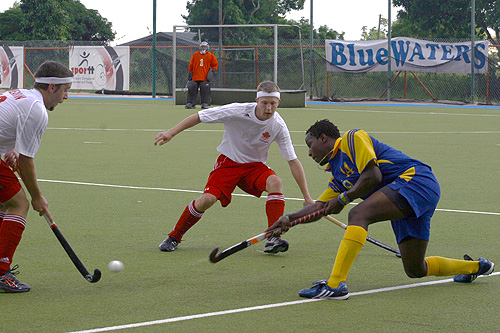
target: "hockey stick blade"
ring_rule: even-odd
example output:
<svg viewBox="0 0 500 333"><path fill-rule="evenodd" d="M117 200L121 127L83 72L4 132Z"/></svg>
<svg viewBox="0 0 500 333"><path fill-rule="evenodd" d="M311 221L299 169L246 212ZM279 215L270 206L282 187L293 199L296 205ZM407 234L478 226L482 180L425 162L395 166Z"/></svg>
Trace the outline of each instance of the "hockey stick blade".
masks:
<svg viewBox="0 0 500 333"><path fill-rule="evenodd" d="M218 250L219 252L219 247L217 247L213 249L210 254L209 257L210 262L215 263L217 263L220 259L217 255Z"/></svg>
<svg viewBox="0 0 500 333"><path fill-rule="evenodd" d="M209 257L210 262L216 263L225 258L254 244L262 240L267 238L270 234L265 232L240 243L236 244L231 247L226 249L219 254L217 254L219 248L217 247L213 249Z"/></svg>
<svg viewBox="0 0 500 333"><path fill-rule="evenodd" d="M51 221L45 213L44 216L51 229L70 258L73 263L80 273L87 281L91 283L95 283L99 281L101 277L101 272L98 268L94 270L94 275L90 274L78 257L69 244L61 232L56 225L56 224Z"/></svg>
<svg viewBox="0 0 500 333"><path fill-rule="evenodd" d="M231 255L248 247L270 237L272 234L272 232L264 232L247 240L232 246L232 247L226 249L219 254L218 255L219 247L214 248L210 254L209 259L211 263L216 263L230 255ZM302 217L295 220L290 223L290 227L291 227L309 220L325 213L325 208L319 210Z"/></svg>

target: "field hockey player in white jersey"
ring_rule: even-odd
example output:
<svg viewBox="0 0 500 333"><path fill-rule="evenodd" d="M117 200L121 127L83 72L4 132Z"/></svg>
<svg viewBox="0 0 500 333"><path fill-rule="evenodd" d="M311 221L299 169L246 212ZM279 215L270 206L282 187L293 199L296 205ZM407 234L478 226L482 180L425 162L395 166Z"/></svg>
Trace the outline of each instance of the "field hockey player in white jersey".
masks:
<svg viewBox="0 0 500 333"><path fill-rule="evenodd" d="M26 218L30 204L24 191L14 171L18 171L25 186L31 197L31 206L41 215L45 214L52 220L48 207L48 203L42 193L37 180L34 159L40 145L43 133L46 129L48 121L47 110L52 110L66 99L73 80L73 72L60 63L52 61L46 61L35 71L35 81L34 90L20 89L8 91L0 96L0 153L2 157L0 168L0 291L16 293L30 291L30 286L17 280L15 276L18 265L11 268L12 259L21 238L26 225Z"/></svg>
<svg viewBox="0 0 500 333"><path fill-rule="evenodd" d="M306 204L310 204L314 202L309 193L303 168L295 153L288 129L283 119L276 111L280 101L280 89L275 83L268 81L261 83L257 89L256 102L248 103L235 103L203 110L188 117L167 131L156 134L154 145L162 145L169 142L177 134L200 123L224 123L225 131L222 141L217 150L220 154L215 163L213 170L210 174L202 195L188 204L173 229L159 246L162 251L170 252L176 250L184 234L200 220L204 212L219 200L223 208L231 203L231 195L236 186L246 192L259 198L264 190L268 193L265 208L269 227L283 215L285 206L282 181L271 168L265 164L268 157L269 148L272 142L277 142L281 154L288 162L293 176L300 189ZM288 250L289 243L279 237L270 237L266 243L264 252L269 253L284 252Z"/></svg>

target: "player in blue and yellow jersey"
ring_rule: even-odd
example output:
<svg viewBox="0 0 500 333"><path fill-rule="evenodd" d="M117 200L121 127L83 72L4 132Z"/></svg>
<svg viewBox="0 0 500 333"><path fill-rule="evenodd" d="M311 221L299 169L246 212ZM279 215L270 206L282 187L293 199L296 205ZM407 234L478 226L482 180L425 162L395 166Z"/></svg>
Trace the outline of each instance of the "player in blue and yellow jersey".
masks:
<svg viewBox="0 0 500 333"><path fill-rule="evenodd" d="M494 271L494 263L481 257L477 262L466 255L463 260L458 260L435 256L425 257L430 231L430 222L440 197L440 186L432 171L431 167L379 141L362 130L351 130L341 137L338 128L328 120L321 120L312 125L306 133L305 140L308 147L310 157L332 174L328 187L313 205L309 205L298 211L284 216L268 229L277 234L288 231L291 221L326 207L326 214L337 214L350 202L359 198L363 201L350 210L348 216L348 226L339 247L330 279L315 282L313 287L301 290L298 294L303 297L314 298L347 299L349 296L346 281L348 273L357 255L365 243L369 224L391 220L406 274L411 278L420 278L426 276L453 276L456 282L471 282L481 275L487 275Z"/></svg>

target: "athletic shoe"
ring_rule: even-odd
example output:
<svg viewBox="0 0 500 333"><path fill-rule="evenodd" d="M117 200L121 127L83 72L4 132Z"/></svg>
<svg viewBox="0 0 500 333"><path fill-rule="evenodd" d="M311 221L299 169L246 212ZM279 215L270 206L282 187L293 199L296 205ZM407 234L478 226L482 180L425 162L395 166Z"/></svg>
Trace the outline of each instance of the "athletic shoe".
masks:
<svg viewBox="0 0 500 333"><path fill-rule="evenodd" d="M305 289L299 290L299 296L307 298L320 299L337 299L339 300L348 299L349 297L347 285L342 281L337 288L332 288L327 285L327 280L317 281L313 282L313 287Z"/></svg>
<svg viewBox="0 0 500 333"><path fill-rule="evenodd" d="M272 253L285 252L287 251L289 247L289 243L285 240L284 240L279 237L275 237L273 236L268 239L265 245L264 253Z"/></svg>
<svg viewBox="0 0 500 333"><path fill-rule="evenodd" d="M201 106L202 109L208 109L209 107L210 106L206 103L202 103Z"/></svg>
<svg viewBox="0 0 500 333"><path fill-rule="evenodd" d="M168 236L159 246L159 248L161 251L170 252L174 251L177 249L179 242L174 238L170 236Z"/></svg>
<svg viewBox="0 0 500 333"><path fill-rule="evenodd" d="M479 268L478 272L471 274L465 274L455 275L453 279L454 279L455 282L466 283L470 283L474 281L478 276L483 275L487 275L491 274L494 270L494 263L488 260L489 259L479 258ZM468 260L473 261L473 260L470 256L466 255L464 255L464 260Z"/></svg>
<svg viewBox="0 0 500 333"><path fill-rule="evenodd" d="M193 109L196 107L190 103L187 103L185 106L186 109Z"/></svg>
<svg viewBox="0 0 500 333"><path fill-rule="evenodd" d="M2 275L0 275L0 290L9 293L16 293L27 292L30 290L30 286L28 284L22 283L14 277L20 272L14 270L18 269L20 265L16 265L7 271Z"/></svg>

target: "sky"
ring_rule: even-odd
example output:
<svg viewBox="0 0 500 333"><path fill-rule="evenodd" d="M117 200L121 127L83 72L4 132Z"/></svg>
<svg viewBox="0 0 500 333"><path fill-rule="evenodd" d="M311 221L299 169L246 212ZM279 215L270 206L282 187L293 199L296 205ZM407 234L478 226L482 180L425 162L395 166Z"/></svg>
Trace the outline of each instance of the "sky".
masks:
<svg viewBox="0 0 500 333"><path fill-rule="evenodd" d="M383 17L388 18L388 0L352 0L348 1L330 0L313 0L313 22L315 30L322 25L326 25L330 28L339 32L345 32L344 40L360 40L362 26L370 28L377 27L380 13ZM98 10L100 14L111 22L113 30L116 31L116 39L111 45L120 44L144 37L152 33L153 27L153 0L145 0L139 2L127 0L80 0L86 8ZM186 25L181 15L187 15L186 4L188 0L157 0L157 32L172 32L174 25ZM304 10L291 12L287 15L288 19L299 20L302 16L310 20L310 8L311 0L306 0ZM0 13L13 6L14 0L1 0L0 5ZM396 19L396 10L392 9L392 20Z"/></svg>

